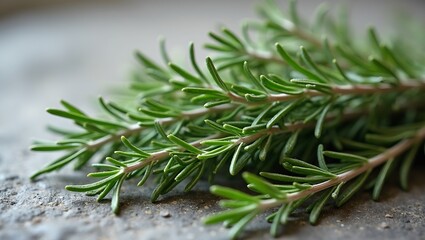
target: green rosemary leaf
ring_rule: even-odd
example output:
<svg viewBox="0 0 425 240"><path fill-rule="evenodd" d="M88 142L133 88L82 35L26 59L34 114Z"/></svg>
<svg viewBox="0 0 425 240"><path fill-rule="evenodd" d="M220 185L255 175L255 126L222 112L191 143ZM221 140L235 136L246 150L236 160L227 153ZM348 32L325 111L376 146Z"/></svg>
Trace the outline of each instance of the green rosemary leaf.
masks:
<svg viewBox="0 0 425 240"><path fill-rule="evenodd" d="M290 19L296 27L301 25L301 20L298 14L297 7L297 1L295 0L290 0L288 3L288 4Z"/></svg>
<svg viewBox="0 0 425 240"><path fill-rule="evenodd" d="M286 162L291 164L291 165L303 167L305 168L309 168L319 170L324 170L314 165L308 163L304 161L293 158L288 157L284 157L283 162Z"/></svg>
<svg viewBox="0 0 425 240"><path fill-rule="evenodd" d="M230 103L231 101L230 99L226 99L224 100L220 100L212 102L205 103L204 106L206 108L210 108L225 104Z"/></svg>
<svg viewBox="0 0 425 240"><path fill-rule="evenodd" d="M224 38L212 32L209 32L209 36L219 43L223 45L224 46L228 47L230 49L237 50L240 48L236 45L235 45L234 41L231 41Z"/></svg>
<svg viewBox="0 0 425 240"><path fill-rule="evenodd" d="M74 163L74 170L78 170L80 169L92 158L96 151L88 150L86 151L78 157Z"/></svg>
<svg viewBox="0 0 425 240"><path fill-rule="evenodd" d="M131 152L118 151L114 151L114 154L116 154L121 156L133 158L136 157L138 158L143 157L145 157L137 153Z"/></svg>
<svg viewBox="0 0 425 240"><path fill-rule="evenodd" d="M124 173L121 171L117 172L119 173L115 173L115 174L103 179L96 182L90 184L80 185L68 185L64 188L70 191L79 192L84 192L89 191L100 188L109 183L115 181L122 176L123 176Z"/></svg>
<svg viewBox="0 0 425 240"><path fill-rule="evenodd" d="M246 151L252 151L258 148L268 136L264 135L266 136L263 136L259 138L252 143L250 144L245 146L244 149Z"/></svg>
<svg viewBox="0 0 425 240"><path fill-rule="evenodd" d="M175 182L175 178L178 174L179 172L177 168L177 170L170 174L162 175L164 176L161 180L159 184L157 186L152 192L151 197L151 202L155 202L162 193L167 190L167 188Z"/></svg>
<svg viewBox="0 0 425 240"><path fill-rule="evenodd" d="M347 82L352 83L353 81L349 78L341 67L338 63L336 59L333 59L332 62L337 70L338 70L339 73Z"/></svg>
<svg viewBox="0 0 425 240"><path fill-rule="evenodd" d="M387 149L380 146L356 141L354 141L349 139L343 138L339 141L345 146L353 149L364 150L374 150L378 152L382 152L386 150Z"/></svg>
<svg viewBox="0 0 425 240"><path fill-rule="evenodd" d="M119 167L107 164L101 163L94 163L93 162L92 167L100 169L111 170L115 170L120 169Z"/></svg>
<svg viewBox="0 0 425 240"><path fill-rule="evenodd" d="M294 182L305 183L315 183L328 180L330 178L329 177L317 175L313 176L302 177L289 175L285 175L276 173L262 172L260 172L260 175L266 178L267 178L278 181L286 182L290 182L290 183Z"/></svg>
<svg viewBox="0 0 425 240"><path fill-rule="evenodd" d="M298 166L294 166L289 163L285 162L287 163L283 163L283 166L289 171L300 174L307 175L316 175L329 176L327 177L332 178L336 177L336 175L327 171L323 170L319 170L314 168L302 167Z"/></svg>
<svg viewBox="0 0 425 240"><path fill-rule="evenodd" d="M163 170L164 173L168 173L171 172L173 166L175 166L175 161L176 163L177 159L180 159L181 160L179 156L175 155L174 155L171 153L170 155L174 156L171 158L170 159L165 166Z"/></svg>
<svg viewBox="0 0 425 240"><path fill-rule="evenodd" d="M103 191L104 191L105 187L104 187L91 191L85 192L85 195L88 196L95 196L99 194Z"/></svg>
<svg viewBox="0 0 425 240"><path fill-rule="evenodd" d="M234 51L234 49L232 49L224 45L225 46L221 45L207 44L209 43L205 44L204 43L204 48L207 49L209 49L215 51L224 53L228 53Z"/></svg>
<svg viewBox="0 0 425 240"><path fill-rule="evenodd" d="M90 173L86 176L90 177L94 177L97 178L101 177L103 177L101 178L110 176L119 172L119 170L111 170L113 171L108 171L98 172Z"/></svg>
<svg viewBox="0 0 425 240"><path fill-rule="evenodd" d="M314 225L316 224L321 212L323 207L329 199L331 196L331 195L335 188L333 188L326 190L320 197L319 199L314 205L310 214L309 218L309 222Z"/></svg>
<svg viewBox="0 0 425 240"><path fill-rule="evenodd" d="M389 174L394 162L394 159L391 159L385 163L378 174L376 182L374 186L372 196L373 200L377 201L379 198L380 194L382 190L383 185Z"/></svg>
<svg viewBox="0 0 425 240"><path fill-rule="evenodd" d="M277 83L273 81L267 77L263 75L261 75L260 78L262 85L268 89L274 91L291 95L298 95L303 93L304 91L301 89L297 89L293 87L286 86L279 83Z"/></svg>
<svg viewBox="0 0 425 240"><path fill-rule="evenodd" d="M224 28L223 27L222 32L236 43L238 44L240 48L244 48L244 44L238 36L237 38L237 35L230 30L226 28Z"/></svg>
<svg viewBox="0 0 425 240"><path fill-rule="evenodd" d="M326 76L326 75L316 64L312 59L305 48L302 45L300 48L301 52L301 56L304 61L305 62L307 63L309 67L313 69L318 75L322 77L317 80L319 80L323 83L329 82L329 81Z"/></svg>
<svg viewBox="0 0 425 240"><path fill-rule="evenodd" d="M78 122L85 123L91 123L108 127L126 128L126 126L121 124L116 123L92 118L86 116L71 112L67 112L62 110L54 109L47 109L47 112L53 115L54 115L74 120Z"/></svg>
<svg viewBox="0 0 425 240"><path fill-rule="evenodd" d="M144 99L143 103L151 109L158 111L171 111L172 109L172 107L165 105L164 104L157 101L156 100L147 98L148 99Z"/></svg>
<svg viewBox="0 0 425 240"><path fill-rule="evenodd" d="M237 218L240 218L253 211L257 208L257 204L250 204L242 207L225 211L219 213L208 217L203 219L203 223L208 225L217 223L222 222L226 220Z"/></svg>
<svg viewBox="0 0 425 240"><path fill-rule="evenodd" d="M332 106L332 103L330 103L326 105L319 116L319 117L316 123L314 134L316 138L320 138L320 137L322 133L323 126L325 119L326 115Z"/></svg>
<svg viewBox="0 0 425 240"><path fill-rule="evenodd" d="M191 102L195 104L203 104L210 101L215 101L227 99L229 98L226 96L213 95L207 94L201 94L192 98L191 97Z"/></svg>
<svg viewBox="0 0 425 240"><path fill-rule="evenodd" d="M298 131L293 132L286 143L284 147L282 153L284 154L280 157L282 158L286 156L289 156L292 152L296 145L300 131L301 130L296 130Z"/></svg>
<svg viewBox="0 0 425 240"><path fill-rule="evenodd" d="M205 75L203 73L199 67L196 60L195 53L195 49L194 44L192 41L189 46L190 60L193 67L198 74L201 79L206 79Z"/></svg>
<svg viewBox="0 0 425 240"><path fill-rule="evenodd" d="M121 135L121 140L124 145L129 149L138 154L141 156L145 157L149 157L150 155L150 154L140 149L131 143L126 137L122 136Z"/></svg>
<svg viewBox="0 0 425 240"><path fill-rule="evenodd" d="M137 110L149 116L154 118L158 118L179 117L179 114L171 111L165 112L161 111L157 111L141 108L140 108Z"/></svg>
<svg viewBox="0 0 425 240"><path fill-rule="evenodd" d="M292 185L297 189L301 191L307 190L311 188L313 186L307 183L303 183L293 182L293 184Z"/></svg>
<svg viewBox="0 0 425 240"><path fill-rule="evenodd" d="M168 141L167 133L165 131L162 125L159 121L155 121L154 125L156 130L160 136L164 139Z"/></svg>
<svg viewBox="0 0 425 240"><path fill-rule="evenodd" d="M68 102L64 100L61 100L60 103L69 111L80 115L87 116L85 113L73 105Z"/></svg>
<svg viewBox="0 0 425 240"><path fill-rule="evenodd" d="M218 163L215 167L212 172L213 175L217 174L218 172L224 165L227 161L228 160L229 160L232 153L231 151L226 151L228 152L224 152L217 156Z"/></svg>
<svg viewBox="0 0 425 240"><path fill-rule="evenodd" d="M332 195L331 195L334 200L336 200L338 197L341 190L345 183L346 182L342 182L340 183L339 183L332 193Z"/></svg>
<svg viewBox="0 0 425 240"><path fill-rule="evenodd" d="M222 118L217 119L217 123L222 123L230 120L235 118L239 113L245 109L245 106L241 105L236 108L231 112L227 114L226 115L221 117Z"/></svg>
<svg viewBox="0 0 425 240"><path fill-rule="evenodd" d="M203 81L197 77L192 74L188 72L182 68L172 63L169 63L169 67L173 70L178 74L188 81L193 83L196 84L201 84Z"/></svg>
<svg viewBox="0 0 425 240"><path fill-rule="evenodd" d="M230 188L221 186L214 185L210 187L211 194L212 193L221 197L240 201L244 201L254 203L259 203L259 199L255 197L235 189Z"/></svg>
<svg viewBox="0 0 425 240"><path fill-rule="evenodd" d="M186 178L192 173L199 167L200 167L202 163L200 162L193 162L184 168L175 178L176 181L180 181Z"/></svg>
<svg viewBox="0 0 425 240"><path fill-rule="evenodd" d="M231 87L232 91L239 95L244 96L245 94L260 95L265 95L264 92L257 90L242 86L238 85L232 85Z"/></svg>
<svg viewBox="0 0 425 240"><path fill-rule="evenodd" d="M287 53L281 45L277 43L276 46L277 51L282 58L284 60L295 70L306 76L307 78L318 81L319 82L327 82L321 78L307 69L303 67L294 61L291 56Z"/></svg>
<svg viewBox="0 0 425 240"><path fill-rule="evenodd" d="M305 86L309 86L313 87L319 91L330 92L331 92L331 85L327 83L318 82L307 79L291 79L290 82L293 83Z"/></svg>
<svg viewBox="0 0 425 240"><path fill-rule="evenodd" d="M31 180L35 180L38 176L61 168L80 156L86 151L85 149L81 149L77 151L76 151L62 157L51 163L47 166L33 174L30 177Z"/></svg>
<svg viewBox="0 0 425 240"><path fill-rule="evenodd" d="M236 146L232 144L227 144L229 145L224 145L217 148L213 150L204 152L204 153L197 155L197 158L201 160L203 160L213 158L230 150Z"/></svg>
<svg viewBox="0 0 425 240"><path fill-rule="evenodd" d="M262 83L261 81L260 81L254 76L249 68L248 63L246 60L243 64L243 67L244 73L248 80L252 83L258 88L266 92L267 92L266 88L265 87Z"/></svg>
<svg viewBox="0 0 425 240"><path fill-rule="evenodd" d="M122 162L111 157L107 157L106 160L111 163L121 167L127 167L127 165Z"/></svg>
<svg viewBox="0 0 425 240"><path fill-rule="evenodd" d="M178 145L192 153L199 154L203 153L203 151L195 147L181 139L171 134L166 137L170 140L170 141Z"/></svg>
<svg viewBox="0 0 425 240"><path fill-rule="evenodd" d="M382 45L381 47L384 54L390 58L398 67L410 77L413 78L418 77L414 70L408 65L404 63L406 62L401 61L389 47L385 45Z"/></svg>
<svg viewBox="0 0 425 240"><path fill-rule="evenodd" d="M160 37L159 39L159 43L161 56L165 64L169 64L171 61L169 56L168 55L166 47L166 41L164 37Z"/></svg>
<svg viewBox="0 0 425 240"><path fill-rule="evenodd" d="M138 60L147 68L155 69L156 70L162 72L164 72L164 70L151 60L143 54L139 52L136 52L135 55Z"/></svg>
<svg viewBox="0 0 425 240"><path fill-rule="evenodd" d="M297 206L298 205L297 202L300 202L298 201L296 202L291 202L285 205L283 205L283 211L281 215L279 220L280 224L285 224L288 220L289 216L291 213Z"/></svg>
<svg viewBox="0 0 425 240"><path fill-rule="evenodd" d="M224 96L224 94L220 91L213 89L204 88L194 87L186 87L181 90L184 92L195 94L202 94L218 96Z"/></svg>
<svg viewBox="0 0 425 240"><path fill-rule="evenodd" d="M380 61L373 57L371 57L370 56L369 61L382 71L382 72L387 74L393 77L396 84L399 84L400 81L398 77L390 68Z"/></svg>
<svg viewBox="0 0 425 240"><path fill-rule="evenodd" d="M269 152L273 137L274 136L270 134L267 139L267 140L262 148L261 148L259 156L259 159L262 161L266 160L267 154Z"/></svg>
<svg viewBox="0 0 425 240"><path fill-rule="evenodd" d="M400 184L402 188L402 189L407 190L408 188L408 180L409 172L411 168L413 162L415 158L415 156L419 148L420 144L415 144L410 150L407 154L407 155L401 164L400 169Z"/></svg>
<svg viewBox="0 0 425 240"><path fill-rule="evenodd" d="M368 30L368 36L371 43L373 49L378 49L378 51L381 47L381 45L377 34L375 28L371 27Z"/></svg>
<svg viewBox="0 0 425 240"><path fill-rule="evenodd" d="M256 94L245 94L244 96L247 101L250 102L263 102L267 100L268 96L264 94L254 95Z"/></svg>
<svg viewBox="0 0 425 240"><path fill-rule="evenodd" d="M247 164L251 157L251 154L248 152L246 152L241 155L241 153L244 143L240 143L238 146L238 147L233 155L229 168L229 170L230 174L234 176L235 175L241 171L246 164Z"/></svg>
<svg viewBox="0 0 425 240"><path fill-rule="evenodd" d="M317 149L317 155L318 161L320 168L325 169L323 170L328 170L324 156L323 145L321 144L320 143Z"/></svg>
<svg viewBox="0 0 425 240"><path fill-rule="evenodd" d="M242 131L243 131L243 134L248 134L256 132L260 130L262 130L266 129L266 125L268 124L264 123L263 124L259 124L251 126L245 127L244 127Z"/></svg>
<svg viewBox="0 0 425 240"><path fill-rule="evenodd" d="M355 193L359 191L368 177L371 171L369 170L356 178L350 185L341 192L336 200L336 204L339 208L341 206L349 200Z"/></svg>
<svg viewBox="0 0 425 240"><path fill-rule="evenodd" d="M236 66L240 66L244 63L243 62L247 60L247 56L241 56L239 57L235 57L228 59L224 60L217 66L217 70L220 71L231 68L232 67Z"/></svg>
<svg viewBox="0 0 425 240"><path fill-rule="evenodd" d="M221 78L216 69L211 58L207 57L206 60L207 67L211 75L218 86L226 92L229 92L229 88L228 87Z"/></svg>
<svg viewBox="0 0 425 240"><path fill-rule="evenodd" d="M104 199L107 195L112 189L116 184L116 182L111 182L109 183L104 187L102 191L97 198L98 203L99 202Z"/></svg>
<svg viewBox="0 0 425 240"><path fill-rule="evenodd" d="M66 145L61 144L53 145L41 144L37 144L30 147L30 150L35 151L57 151L73 149L80 147L80 145L74 145L76 144L70 145L72 144Z"/></svg>
<svg viewBox="0 0 425 240"><path fill-rule="evenodd" d="M355 54L352 53L347 47L336 44L334 47L334 48L336 51L338 53L346 60L350 62L354 65L368 71L374 70L371 66L364 62L366 61Z"/></svg>
<svg viewBox="0 0 425 240"><path fill-rule="evenodd" d="M118 214L119 212L119 202L120 192L124 179L125 181L125 175L118 180L114 189L113 189L111 205L111 208L114 214Z"/></svg>
<svg viewBox="0 0 425 240"><path fill-rule="evenodd" d="M223 128L232 133L236 135L241 136L243 134L243 130L235 126L229 124L225 124L224 123Z"/></svg>
<svg viewBox="0 0 425 240"><path fill-rule="evenodd" d="M280 191L279 190L279 189L274 186L260 177L257 176L253 174L246 172L245 171L242 175L246 182L253 185L255 189L261 192L261 193L270 195L272 198L281 199L285 199L286 195Z"/></svg>
<svg viewBox="0 0 425 240"><path fill-rule="evenodd" d="M200 165L202 166L200 168L198 165L197 172L195 175L188 183L185 187L184 190L184 192L189 192L196 184L198 182L205 171L206 167L206 163L204 162L203 161Z"/></svg>
<svg viewBox="0 0 425 240"><path fill-rule="evenodd" d="M285 209L285 205L282 205L276 213L273 218L273 221L270 229L270 233L274 238L278 237L278 234L279 228L281 224L280 220L283 214Z"/></svg>
<svg viewBox="0 0 425 240"><path fill-rule="evenodd" d="M323 155L329 157L346 161L353 162L357 162L364 163L368 161L368 158L352 154L346 153L337 152L333 151L323 151Z"/></svg>
<svg viewBox="0 0 425 240"><path fill-rule="evenodd" d="M219 140L217 139L213 139L211 140L206 140L201 142L202 145L211 146L221 146L231 144L233 139L228 139L222 140L224 139Z"/></svg>
<svg viewBox="0 0 425 240"><path fill-rule="evenodd" d="M207 125L214 129L224 133L231 134L233 135L233 132L228 130L229 129L226 129L221 125L208 119L207 119L205 120L204 120Z"/></svg>
<svg viewBox="0 0 425 240"><path fill-rule="evenodd" d="M126 121L122 116L117 113L116 114L116 110L110 106L110 105L106 103L102 97L99 97L98 99L100 104L104 110L112 116L116 118L117 120Z"/></svg>
<svg viewBox="0 0 425 240"><path fill-rule="evenodd" d="M89 132L94 133L98 133L106 135L111 134L111 130L108 130L102 127L99 127L93 124L85 123L81 124L77 123L77 124L85 129Z"/></svg>
<svg viewBox="0 0 425 240"><path fill-rule="evenodd" d="M269 129L275 125L283 118L293 110L299 103L300 105L301 100L297 100L290 103L284 107L270 119L267 123L266 127Z"/></svg>
<svg viewBox="0 0 425 240"><path fill-rule="evenodd" d="M144 173L142 178L137 184L137 186L141 186L144 185L147 180L151 174L153 169L154 164L150 164L145 168Z"/></svg>
<svg viewBox="0 0 425 240"><path fill-rule="evenodd" d="M246 215L235 224L232 227L229 232L229 235L231 239L236 239L237 235L241 232L248 223L253 220L256 215L257 215L259 211L254 211Z"/></svg>

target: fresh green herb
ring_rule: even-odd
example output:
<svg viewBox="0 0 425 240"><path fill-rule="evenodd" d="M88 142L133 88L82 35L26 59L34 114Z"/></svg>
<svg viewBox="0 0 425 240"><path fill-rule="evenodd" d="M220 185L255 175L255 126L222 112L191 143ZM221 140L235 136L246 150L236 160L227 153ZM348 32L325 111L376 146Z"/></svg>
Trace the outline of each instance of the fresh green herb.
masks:
<svg viewBox="0 0 425 240"><path fill-rule="evenodd" d="M100 162L91 163L96 170L87 176L97 181L86 184L65 186L69 190L98 196L99 201L110 195L112 211L118 214L120 190L127 179L136 178L140 187L150 178L156 178L157 185L150 198L155 201L180 184L186 183L185 191L189 191L202 179L214 179L215 175L241 175L255 194L220 186L211 186L211 192L226 199L221 201L221 206L229 209L203 219L206 224L225 223L231 227L230 236L235 238L253 218L267 210L275 210L267 219L271 222L271 234L277 236L280 224L285 224L294 210L309 203L311 224L316 224L324 206L330 202L340 207L366 185L373 189L373 199L378 199L390 175L398 172L402 188L407 189L409 171L425 140L425 78L424 35L419 29L415 33L416 40L408 34L398 34L397 39L381 39L376 29L370 28L366 45L360 45L351 35L345 18L332 19L323 7L318 10L313 24L309 24L298 15L295 1L290 1L289 12L283 14L272 0L258 8L263 21L244 23L241 34L225 28L218 32L209 32L212 42L204 46L216 53L202 62L196 60L194 43L189 44L190 67L174 62L165 49L165 41L161 40L160 49L165 64L159 64L140 53L135 54L142 67L134 77L128 95L134 97L134 102L116 103L99 98L99 104L105 114L101 117L92 117L66 101L60 101L64 109L48 109L48 113L74 121L76 128L75 132L51 127L53 132L62 136L61 140L54 142L37 142L30 148L35 151L63 151L64 155L33 174L32 179L74 163L77 169L101 155ZM394 171L396 165L401 167L399 171Z"/></svg>

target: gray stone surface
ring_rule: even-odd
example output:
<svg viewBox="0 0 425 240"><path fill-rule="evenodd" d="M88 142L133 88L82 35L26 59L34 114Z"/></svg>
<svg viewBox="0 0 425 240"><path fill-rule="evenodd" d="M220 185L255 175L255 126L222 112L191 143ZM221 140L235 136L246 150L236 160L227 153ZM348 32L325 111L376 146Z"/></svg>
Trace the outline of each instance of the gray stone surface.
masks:
<svg viewBox="0 0 425 240"><path fill-rule="evenodd" d="M35 170L54 158L54 154L37 154L27 151L33 137L50 138L43 127L48 123L69 124L43 113L44 108L58 105L58 100L63 98L93 111L95 107L92 103L97 95L112 96L110 89L123 84L130 69L135 65L130 55L134 49L140 49L158 59L157 36L161 34L167 38L171 50L175 56L183 56L184 48L190 40L200 43L207 41L206 32L223 22L235 30L241 18L253 17L253 5L259 1L246 1L242 4L236 1L181 1L178 5L172 1L126 1L118 3L112 1L98 6L99 2L71 4L22 12L0 19L0 239L220 239L226 239L226 230L219 226L203 227L198 220L207 214L218 211L217 199L207 192L208 187L203 183L191 193L183 195L177 189L156 204L149 203L149 194L153 187L152 183L140 189L126 183L122 195L122 212L118 217L111 214L108 200L97 204L94 198L66 191L63 187L70 183L83 183L85 174L67 169L48 175L33 183L27 177ZM285 239L423 239L425 235L425 178L423 166L418 166L412 176L412 189L408 192L400 191L395 184L387 184L381 202L373 202L367 192L360 194L357 198L340 209L328 206L318 226L310 226L304 213L297 214L291 223L284 228ZM371 25L385 25L387 12L395 7L389 4L398 1L352 1L353 17L358 26ZM249 239L268 239L268 224L259 218L242 237ZM425 8L424 1L403 1L404 8L420 16ZM308 15L319 1L301 1L305 10L304 15ZM226 8L220 7L219 2L225 3Z"/></svg>

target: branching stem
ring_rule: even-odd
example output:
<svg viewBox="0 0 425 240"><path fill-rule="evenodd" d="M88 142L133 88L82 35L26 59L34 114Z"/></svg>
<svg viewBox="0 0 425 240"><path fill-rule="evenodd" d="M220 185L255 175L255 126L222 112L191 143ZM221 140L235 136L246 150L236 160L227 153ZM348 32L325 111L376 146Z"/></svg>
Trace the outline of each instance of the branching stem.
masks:
<svg viewBox="0 0 425 240"><path fill-rule="evenodd" d="M200 116L203 116L209 113L214 113L234 109L236 106L232 104L227 104L209 108L201 108L193 110L187 111L181 113L180 117L174 118L168 117L170 118L163 118L158 120L161 124L166 125L171 124L183 119L193 119ZM126 129L113 134L107 135L103 137L91 142L87 144L85 148L88 150L95 150L105 145L105 144L119 140L123 136L129 136L140 132L147 128L138 124L135 124Z"/></svg>
<svg viewBox="0 0 425 240"><path fill-rule="evenodd" d="M169 150L162 150L157 152L150 154L152 155L142 161L127 167L123 169L125 173L129 173L139 169L141 169L152 163L159 161L168 157L169 155ZM190 144L195 147L199 147L203 141L218 138L222 136L222 134L216 134L210 136L206 138L200 139L191 143Z"/></svg>
<svg viewBox="0 0 425 240"><path fill-rule="evenodd" d="M269 129L261 131L257 133L248 136L242 137L235 141L233 144L235 147L241 143L248 144L253 142L261 137L265 135L272 134L280 134L289 132L293 132L298 130L314 126L316 124L309 122L310 123L297 122L293 123L287 123L284 128L279 128L277 125ZM166 158L169 156L169 150L163 150L151 154L148 158L142 160L142 161L129 166L124 169L124 173L129 173L136 170L141 169L152 163L157 162ZM219 138L223 136L222 134L216 134L210 136L206 138L200 139L189 144L195 147L201 146L201 142L208 140L215 139ZM352 112L345 113L341 121L346 121L360 115L365 114L365 111L354 111ZM337 116L330 116L326 118L328 122ZM183 151L185 149L179 148Z"/></svg>
<svg viewBox="0 0 425 240"><path fill-rule="evenodd" d="M285 199L270 199L262 201L261 206L262 209L267 209L279 206L284 203L291 202L295 201L329 188L337 185L341 183L346 182L384 163L389 160L394 158L400 155L411 148L415 144L425 139L425 127L422 127L417 133L414 137L404 140L383 152L369 159L367 163L358 168L342 173L338 175L334 178L330 180L321 183L315 184L310 188L299 192L293 193L288 194Z"/></svg>

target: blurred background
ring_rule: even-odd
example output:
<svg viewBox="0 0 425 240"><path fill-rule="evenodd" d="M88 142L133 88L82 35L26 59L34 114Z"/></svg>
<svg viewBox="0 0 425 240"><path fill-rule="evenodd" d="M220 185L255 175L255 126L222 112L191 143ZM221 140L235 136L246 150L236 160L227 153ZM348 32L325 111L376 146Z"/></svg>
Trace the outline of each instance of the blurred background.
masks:
<svg viewBox="0 0 425 240"><path fill-rule="evenodd" d="M173 1L145 0L123 0L119 1L103 0L72 1L68 0L0 0L0 108L0 140L15 138L16 132L43 134L43 127L46 122L52 120L43 111L46 107L57 106L58 101L62 98L86 107L99 95L108 95L111 88L125 85L131 68L137 66L132 54L137 48L155 59L159 59L158 40L159 35L165 37L172 56L184 59L189 41L194 41L199 50L202 43L208 41L207 32L224 25L236 31L243 20L256 18L255 8L262 0L227 1L223 0L208 1L186 0ZM363 29L370 25L380 26L380 32L384 32L391 28L391 20L397 11L415 15L424 20L425 1L417 0L385 0L337 1L327 1L332 6L339 3L348 5L356 29ZM322 1L318 0L299 1L300 13L308 18ZM206 52L200 52L199 59L204 59ZM287 1L281 1L283 8Z"/></svg>

